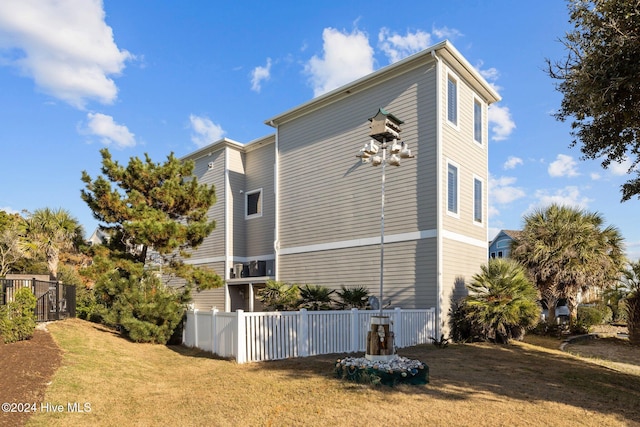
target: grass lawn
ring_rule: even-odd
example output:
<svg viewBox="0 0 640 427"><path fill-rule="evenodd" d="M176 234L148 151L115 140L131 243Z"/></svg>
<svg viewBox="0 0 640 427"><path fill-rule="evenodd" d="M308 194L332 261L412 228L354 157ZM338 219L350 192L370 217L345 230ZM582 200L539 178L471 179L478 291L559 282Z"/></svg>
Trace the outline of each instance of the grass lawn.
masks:
<svg viewBox="0 0 640 427"><path fill-rule="evenodd" d="M540 425L577 426L640 425L640 372L599 365L597 360L583 358L555 350L553 343L518 343L508 346L485 344L451 345L444 350L428 345L399 350L400 355L426 362L430 369L430 383L424 386L375 387L338 380L332 376L336 355L241 365L229 361L216 359L205 353L183 348L131 343L98 325L72 319L51 324L47 327L64 352L62 365L47 390L44 401L54 404L89 403L90 413L38 413L27 421L29 426L84 426L89 425L138 426L161 425L251 426L372 426L455 426Z"/></svg>

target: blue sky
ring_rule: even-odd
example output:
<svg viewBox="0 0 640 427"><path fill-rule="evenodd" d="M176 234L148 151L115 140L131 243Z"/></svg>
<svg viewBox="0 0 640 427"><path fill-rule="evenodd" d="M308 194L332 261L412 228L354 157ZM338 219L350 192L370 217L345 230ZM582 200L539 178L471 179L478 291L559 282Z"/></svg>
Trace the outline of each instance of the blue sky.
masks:
<svg viewBox="0 0 640 427"><path fill-rule="evenodd" d="M48 207L69 209L91 234L97 223L80 197L82 169L95 176L100 172L99 148L108 147L115 158L125 165L132 156L143 157L147 152L155 162L163 161L171 151L181 157L224 136L245 143L273 132L264 120L447 38L500 92L503 100L490 108L490 238L500 229L520 229L523 214L554 201L600 212L608 223L619 227L626 240L629 257L640 258L640 233L635 220L640 202L636 199L620 204L620 190L628 165L614 165L604 171L597 161L581 161L579 149L570 147L569 124L556 122L552 115L562 100L552 81L544 72L545 58L559 59L565 54L558 40L570 27L564 1L542 0L534 3L503 0L402 1L398 2L326 0L316 5L299 1L264 2L239 0L234 2L149 0L62 0L5 0L0 3L0 208L12 212Z"/></svg>

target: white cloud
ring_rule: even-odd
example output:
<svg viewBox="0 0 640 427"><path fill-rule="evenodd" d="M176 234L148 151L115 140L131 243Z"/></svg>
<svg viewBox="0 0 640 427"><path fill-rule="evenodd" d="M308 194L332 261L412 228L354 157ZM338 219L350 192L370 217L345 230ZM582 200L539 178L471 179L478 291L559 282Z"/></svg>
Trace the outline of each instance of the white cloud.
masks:
<svg viewBox="0 0 640 427"><path fill-rule="evenodd" d="M447 27L443 27L439 28L433 27L432 29L432 33L436 38L441 39L448 39L453 40L464 35L456 29L451 29Z"/></svg>
<svg viewBox="0 0 640 427"><path fill-rule="evenodd" d="M499 210L495 205L506 205L526 196L525 192L522 188L514 186L517 180L515 177L498 177L490 176L488 189L489 193L489 217L494 217L499 215Z"/></svg>
<svg viewBox="0 0 640 427"><path fill-rule="evenodd" d="M623 161L619 163L620 162L612 162L609 164L609 168L612 174L618 176L623 176L628 174L630 169L632 165L632 161L626 156Z"/></svg>
<svg viewBox="0 0 640 427"><path fill-rule="evenodd" d="M221 139L225 133L221 126L214 123L208 118L194 115L190 115L190 124L193 131L191 139L199 148L208 145Z"/></svg>
<svg viewBox="0 0 640 427"><path fill-rule="evenodd" d="M256 67L251 73L252 77L251 81L252 85L251 89L254 91L259 93L261 89L261 85L262 81L266 81L270 79L270 71L272 63L271 58L267 58L267 62L264 67L260 66Z"/></svg>
<svg viewBox="0 0 640 427"><path fill-rule="evenodd" d="M483 64L484 65L483 61L479 61L477 66L474 67L487 82L496 92L500 92L502 88L496 84L496 82L500 76L499 71L494 67L486 69L482 69Z"/></svg>
<svg viewBox="0 0 640 427"><path fill-rule="evenodd" d="M536 190L534 197L539 201L529 206L528 211L530 211L538 207L543 208L552 204L556 204L570 206L584 209L594 200L580 194L580 190L575 186L569 186L556 190L550 194L549 190Z"/></svg>
<svg viewBox="0 0 640 427"><path fill-rule="evenodd" d="M0 211L4 211L8 214L12 215L13 214L19 214L20 212L10 207L0 207Z"/></svg>
<svg viewBox="0 0 640 427"><path fill-rule="evenodd" d="M492 136L492 140L497 141L501 141L507 139L515 128L516 126L511 117L508 106L502 107L495 104L489 105L488 114L488 118L491 130L493 134Z"/></svg>
<svg viewBox="0 0 640 427"><path fill-rule="evenodd" d="M517 166L523 164L523 160L521 158L513 156L509 156L506 162L504 163L503 168L506 170L513 169Z"/></svg>
<svg viewBox="0 0 640 427"><path fill-rule="evenodd" d="M332 28L325 28L323 32L323 57L313 56L305 66L305 72L311 76L310 81L314 91L314 96L318 96L370 73L373 71L373 50L369 43L367 35L357 29L350 33L346 33Z"/></svg>
<svg viewBox="0 0 640 427"><path fill-rule="evenodd" d="M590 173L590 175L591 179L595 181L595 180L599 180L601 179L601 175L597 173Z"/></svg>
<svg viewBox="0 0 640 427"><path fill-rule="evenodd" d="M406 57L425 49L432 44L431 37L429 33L419 30L413 33L408 32L404 37L396 33L391 33L388 28L383 27L378 34L378 39L380 48L388 58L390 63L394 63Z"/></svg>
<svg viewBox="0 0 640 427"><path fill-rule="evenodd" d="M126 126L115 123L113 117L99 113L88 113L87 116L88 121L87 128L87 132L93 135L100 137L102 143L106 145L114 144L117 148L124 148L136 146L135 135L130 132Z"/></svg>
<svg viewBox="0 0 640 427"><path fill-rule="evenodd" d="M558 154L556 160L550 164L548 168L548 172L551 177L574 177L579 175L577 168L577 162L570 156L562 154Z"/></svg>
<svg viewBox="0 0 640 427"><path fill-rule="evenodd" d="M114 41L112 29L105 22L105 15L102 0L21 0L0 2L0 50L4 50L3 64L18 68L24 75L32 77L39 89L78 108L83 109L88 99L94 99L102 103L111 103L116 99L118 90L114 82L110 76L119 75L125 67L125 62L133 57L128 51L119 49Z"/></svg>

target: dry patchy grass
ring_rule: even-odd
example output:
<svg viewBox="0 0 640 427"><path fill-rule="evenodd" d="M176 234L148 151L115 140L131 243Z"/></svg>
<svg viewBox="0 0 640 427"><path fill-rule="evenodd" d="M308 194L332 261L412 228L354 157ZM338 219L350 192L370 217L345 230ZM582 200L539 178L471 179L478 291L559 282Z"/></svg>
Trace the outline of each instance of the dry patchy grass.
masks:
<svg viewBox="0 0 640 427"><path fill-rule="evenodd" d="M63 362L45 396L45 401L62 404L69 402L90 402L91 413L71 414L39 413L28 421L32 426L129 425L286 426L292 425L319 426L335 425L356 426L385 425L404 426L433 425L437 426L460 425L486 426L507 425L570 425L591 426L640 425L640 375L607 368L559 351L525 343L503 346L484 344L454 345L442 350L430 345L400 350L400 355L425 361L430 367L430 383L424 386L374 387L337 380L332 376L336 355L241 365L229 361L215 359L205 353L181 347L133 344L99 326L73 319L48 326L56 341L64 351Z"/></svg>

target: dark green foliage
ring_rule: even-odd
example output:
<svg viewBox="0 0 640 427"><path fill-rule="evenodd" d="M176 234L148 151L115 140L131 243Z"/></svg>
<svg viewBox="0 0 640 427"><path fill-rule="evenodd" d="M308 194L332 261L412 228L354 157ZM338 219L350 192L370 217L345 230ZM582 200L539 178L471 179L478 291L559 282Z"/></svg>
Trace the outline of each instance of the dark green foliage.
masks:
<svg viewBox="0 0 640 427"><path fill-rule="evenodd" d="M435 337L430 337L432 344L438 348L443 349L448 347L449 341L442 333L439 339Z"/></svg>
<svg viewBox="0 0 640 427"><path fill-rule="evenodd" d="M339 298L337 302L339 308L344 309L350 309L355 308L360 309L364 309L368 308L368 302L369 292L367 288L362 286L348 288L344 286L341 286L341 290L336 292Z"/></svg>
<svg viewBox="0 0 640 427"><path fill-rule="evenodd" d="M298 286L294 284L291 285L272 280L268 280L264 288L257 291L256 296L260 302L264 305L267 311L278 311L295 310L300 296L300 292Z"/></svg>
<svg viewBox="0 0 640 427"><path fill-rule="evenodd" d="M622 281L628 292L625 296L624 301L624 311L626 315L629 335L629 341L634 345L640 345L640 260L629 263L629 267L623 272L623 277Z"/></svg>
<svg viewBox="0 0 640 427"><path fill-rule="evenodd" d="M298 301L298 308L303 308L314 311L323 310L328 310L332 309L333 300L331 295L336 291L320 285L304 285L300 290L300 297Z"/></svg>
<svg viewBox="0 0 640 427"><path fill-rule="evenodd" d="M474 276L472 282L468 285L469 296L464 299L466 314L472 325L481 326L483 338L499 343L507 343L512 339L521 340L524 336L525 331L532 328L538 323L540 316L540 308L537 303L538 294L535 288L527 278L524 270L516 261L501 259L491 259L488 264L481 267L482 272Z"/></svg>
<svg viewBox="0 0 640 427"><path fill-rule="evenodd" d="M108 150L102 149L102 174L94 180L84 171L82 179L86 186L81 195L93 212L94 217L103 223L101 227L110 238L107 244L93 249L93 264L83 273L95 282L96 307L89 295L83 296L86 307L82 316L100 318L106 323L117 327L133 341L166 343L181 319L192 289L202 290L223 286L223 280L213 271L185 263L184 259L190 257L190 250L198 247L215 228L215 222L208 219L207 212L216 200L214 186L199 183L193 174L194 162L182 162L171 153L164 164L155 164L145 153L145 161L133 157L125 168L113 160ZM159 281L160 274L169 280L178 277L184 285L173 290Z"/></svg>
<svg viewBox="0 0 640 427"><path fill-rule="evenodd" d="M517 240L513 242L510 256L524 266L549 307L548 321L555 324L555 308L559 299L566 299L572 320L575 320L578 294L581 289L592 287L603 288L615 282L624 263L623 238L614 226L604 226L604 219L600 214L557 204L556 203L525 216L523 229Z"/></svg>
<svg viewBox="0 0 640 427"><path fill-rule="evenodd" d="M180 322L184 313L184 305L189 298L189 294L184 292L178 292L166 286L154 275L144 271L140 276L130 275L126 272L116 270L110 274L102 276L96 284L96 297L106 309L105 311L96 310L89 314L101 316L104 323L108 325L120 328L122 333L135 342L145 342L165 344L169 339Z"/></svg>
<svg viewBox="0 0 640 427"><path fill-rule="evenodd" d="M607 306L602 304L603 305L587 306L579 306L577 312L577 321L582 328L586 328L587 331L596 325L607 323L611 320L612 316L611 311Z"/></svg>
<svg viewBox="0 0 640 427"><path fill-rule="evenodd" d="M470 310L466 304L466 300L462 300L452 301L449 312L450 339L455 342L460 343L473 342L482 340L482 329L474 320L473 316L470 315Z"/></svg>
<svg viewBox="0 0 640 427"><path fill-rule="evenodd" d="M35 310L37 300L29 288L20 288L15 292L14 301L0 307L0 341L7 343L14 342L31 338L34 333L36 325Z"/></svg>
<svg viewBox="0 0 640 427"><path fill-rule="evenodd" d="M605 169L613 162L631 161L629 174L640 159L640 122L637 115L640 110L640 74L637 69L640 56L640 2L633 0L568 0L568 6L573 29L560 40L566 47L567 56L556 63L548 60L548 74L559 82L555 87L563 96L561 107L555 118L564 121L571 118L573 146L580 143L584 158L601 160ZM635 176L622 186L622 200L626 201L635 196L640 196L640 173L636 169Z"/></svg>

